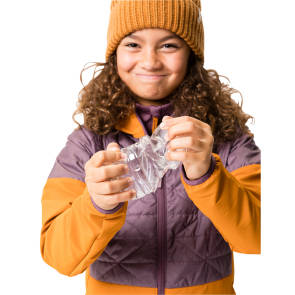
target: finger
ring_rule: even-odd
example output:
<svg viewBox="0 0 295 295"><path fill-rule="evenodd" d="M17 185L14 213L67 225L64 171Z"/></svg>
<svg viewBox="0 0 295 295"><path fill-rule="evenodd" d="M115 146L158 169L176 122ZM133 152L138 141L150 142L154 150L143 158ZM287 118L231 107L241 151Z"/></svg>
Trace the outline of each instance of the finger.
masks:
<svg viewBox="0 0 295 295"><path fill-rule="evenodd" d="M160 123L161 128L166 129L172 126L177 124L195 120L197 119L188 116L172 117L164 116L166 117L163 118L161 125ZM167 118L167 119L164 119L165 118Z"/></svg>
<svg viewBox="0 0 295 295"><path fill-rule="evenodd" d="M177 137L171 140L167 146L167 149L170 151L174 151L178 149L185 149L189 150L193 152L198 152L202 151L204 147L204 143L201 141L191 136L187 136L189 137Z"/></svg>
<svg viewBox="0 0 295 295"><path fill-rule="evenodd" d="M98 198L101 200L102 197L103 199L103 201L108 205L114 205L119 203L128 201L136 196L136 194L135 190L129 190L127 191L126 191L114 194L106 195L102 195L94 196L94 198Z"/></svg>
<svg viewBox="0 0 295 295"><path fill-rule="evenodd" d="M112 142L108 144L107 147L107 151L113 151L120 152L121 149L118 143L114 142ZM121 162L124 162L125 164L126 159L126 155L123 154L125 153L121 153ZM110 165L110 162L106 162L109 163Z"/></svg>
<svg viewBox="0 0 295 295"><path fill-rule="evenodd" d="M108 150L116 151L120 151L120 147L116 142L112 142L108 144L107 149Z"/></svg>
<svg viewBox="0 0 295 295"><path fill-rule="evenodd" d="M125 164L113 164L115 165L110 165L98 167L89 167L86 174L85 179L86 182L100 182L109 180L116 177L122 176L128 173L128 166Z"/></svg>
<svg viewBox="0 0 295 295"><path fill-rule="evenodd" d="M205 135L205 134L204 130L200 127L194 124L195 123L191 121L187 121L187 122L180 123L169 127L168 132L168 140L172 140L174 138L178 136L186 136L190 135L196 137L201 140Z"/></svg>
<svg viewBox="0 0 295 295"><path fill-rule="evenodd" d="M170 116L164 116L162 120L164 122L167 120L173 118Z"/></svg>
<svg viewBox="0 0 295 295"><path fill-rule="evenodd" d="M163 117L163 122L160 124L161 128L166 129L174 125L180 124L181 123L190 122L194 123L198 126L202 127L206 129L210 128L211 129L209 125L193 117L187 116L181 116L179 117L169 117L169 120L164 120L164 118Z"/></svg>
<svg viewBox="0 0 295 295"><path fill-rule="evenodd" d="M133 184L133 183L132 179L128 177L118 179L96 183L89 183L89 189L96 195L106 195L113 194L121 192L129 187Z"/></svg>
<svg viewBox="0 0 295 295"><path fill-rule="evenodd" d="M123 158L122 153L118 151L100 151L96 153L95 153L90 160L90 165L94 167L99 167L106 164L111 163L122 160Z"/></svg>
<svg viewBox="0 0 295 295"><path fill-rule="evenodd" d="M188 163L193 161L197 161L201 159L203 159L204 156L200 152L180 151L168 151L165 155L166 159L170 161L175 161L186 162Z"/></svg>

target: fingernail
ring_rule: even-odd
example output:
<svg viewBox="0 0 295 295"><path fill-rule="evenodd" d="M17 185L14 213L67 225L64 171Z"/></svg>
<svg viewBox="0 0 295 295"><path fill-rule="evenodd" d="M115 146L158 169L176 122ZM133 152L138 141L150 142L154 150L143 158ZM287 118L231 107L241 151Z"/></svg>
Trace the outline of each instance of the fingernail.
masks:
<svg viewBox="0 0 295 295"><path fill-rule="evenodd" d="M121 152L120 157L121 159L126 160L127 159L127 155L126 154Z"/></svg>
<svg viewBox="0 0 295 295"><path fill-rule="evenodd" d="M168 128L165 123L166 122L162 122L160 125L160 128L163 129L167 129Z"/></svg>
<svg viewBox="0 0 295 295"><path fill-rule="evenodd" d="M133 183L133 179L131 178L129 178L127 179L129 184L132 184Z"/></svg>
<svg viewBox="0 0 295 295"><path fill-rule="evenodd" d="M169 153L169 152L168 150L165 154L165 158L168 160L170 160Z"/></svg>
<svg viewBox="0 0 295 295"><path fill-rule="evenodd" d="M127 174L128 170L128 165L124 165L124 170Z"/></svg>

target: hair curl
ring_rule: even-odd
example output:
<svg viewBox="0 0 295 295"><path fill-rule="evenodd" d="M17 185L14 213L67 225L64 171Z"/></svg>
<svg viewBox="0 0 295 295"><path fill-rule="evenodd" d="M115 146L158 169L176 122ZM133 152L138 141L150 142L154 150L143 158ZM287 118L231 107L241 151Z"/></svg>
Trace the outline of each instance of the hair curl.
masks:
<svg viewBox="0 0 295 295"><path fill-rule="evenodd" d="M198 119L210 125L214 139L214 145L233 140L242 134L247 133L253 136L246 124L249 118L254 118L242 111L243 98L241 93L237 90L221 82L219 78L223 77L230 81L224 76L219 75L214 69L206 70L201 62L191 50L191 52L188 62L187 72L183 81L168 97L174 108L174 112L175 116L187 115ZM116 131L115 126L121 122L125 121L135 110L135 96L127 86L120 78L117 72L116 59L116 54L112 54L106 63L97 62L81 71L80 78L83 88L79 93L77 108L72 117L75 123L82 127L75 119L76 114L83 114L85 127L90 130L101 135ZM93 76L89 83L84 87L82 77L83 71L95 65ZM234 101L230 96L235 93L241 94L241 105ZM102 65L103 69L97 70ZM95 76L98 71L100 71L99 75Z"/></svg>

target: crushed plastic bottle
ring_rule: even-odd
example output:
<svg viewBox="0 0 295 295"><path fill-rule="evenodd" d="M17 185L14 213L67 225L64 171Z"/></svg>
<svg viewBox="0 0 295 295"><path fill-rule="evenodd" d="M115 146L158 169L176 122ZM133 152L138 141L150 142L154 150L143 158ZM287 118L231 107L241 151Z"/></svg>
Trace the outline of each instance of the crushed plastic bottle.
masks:
<svg viewBox="0 0 295 295"><path fill-rule="evenodd" d="M179 167L180 162L176 161L170 161L166 160L165 155L167 142L165 139L165 135L169 132L165 129L161 129L159 125L153 133L151 137L147 135L140 138L138 142L125 148L120 149L126 156L125 160L119 162L128 164L129 172L123 177L131 177L133 180L133 185L127 188L126 190L133 188L136 192L136 196L132 199L138 199L143 197L146 195L156 191L158 187L160 187L162 178L168 169L175 169Z"/></svg>

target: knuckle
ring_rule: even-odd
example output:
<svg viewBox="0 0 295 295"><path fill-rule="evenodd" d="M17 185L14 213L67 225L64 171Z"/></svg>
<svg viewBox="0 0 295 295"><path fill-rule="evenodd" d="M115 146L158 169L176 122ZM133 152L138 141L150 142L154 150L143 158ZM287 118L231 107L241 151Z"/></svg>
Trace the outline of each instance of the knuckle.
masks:
<svg viewBox="0 0 295 295"><path fill-rule="evenodd" d="M112 182L106 182L105 187L105 188L107 192L107 193L111 193L113 190L113 186Z"/></svg>
<svg viewBox="0 0 295 295"><path fill-rule="evenodd" d="M122 197L122 201L125 201L133 197L134 195L134 193L130 190L126 192L125 192L123 196Z"/></svg>
<svg viewBox="0 0 295 295"><path fill-rule="evenodd" d="M100 191L96 188L92 190L92 192L94 195L95 196L99 197L100 193Z"/></svg>
<svg viewBox="0 0 295 295"><path fill-rule="evenodd" d="M106 179L107 177L107 170L103 167L100 171L100 176L102 179Z"/></svg>
<svg viewBox="0 0 295 295"><path fill-rule="evenodd" d="M121 185L124 189L125 188L129 186L131 184L127 178L124 179L120 181L120 187Z"/></svg>
<svg viewBox="0 0 295 295"><path fill-rule="evenodd" d="M214 143L214 137L211 135L209 139L210 146L211 145L215 144Z"/></svg>
<svg viewBox="0 0 295 295"><path fill-rule="evenodd" d="M125 201L125 200L130 198L131 195L131 191L130 190L126 191L122 193L121 192L120 201Z"/></svg>
<svg viewBox="0 0 295 295"><path fill-rule="evenodd" d="M120 146L116 143L111 143L109 144L107 149L111 150L112 151L116 152L120 151Z"/></svg>
<svg viewBox="0 0 295 295"><path fill-rule="evenodd" d="M189 123L188 121L188 128L190 132L194 131L194 123L190 121Z"/></svg>
<svg viewBox="0 0 295 295"><path fill-rule="evenodd" d="M90 183L90 179L89 175L85 175L85 182L86 184Z"/></svg>
<svg viewBox="0 0 295 295"><path fill-rule="evenodd" d="M86 174L88 178L88 179L92 179L94 177L95 173L94 174L95 170L93 168L89 167L88 166L86 173Z"/></svg>
<svg viewBox="0 0 295 295"><path fill-rule="evenodd" d="M118 194L114 194L112 197L111 202L112 200L112 204L115 204L119 202L119 195Z"/></svg>
<svg viewBox="0 0 295 295"><path fill-rule="evenodd" d="M200 141L199 140L198 145L201 149L205 149L208 144L208 142L206 141Z"/></svg>
<svg viewBox="0 0 295 295"><path fill-rule="evenodd" d="M189 137L188 142L189 145L193 146L194 144L194 139L191 137Z"/></svg>
<svg viewBox="0 0 295 295"><path fill-rule="evenodd" d="M175 145L174 140L171 140L167 146L167 147L169 150L174 149Z"/></svg>
<svg viewBox="0 0 295 295"><path fill-rule="evenodd" d="M93 183L89 182L88 181L87 186L88 190L91 195L97 196L98 194L94 188L93 185Z"/></svg>
<svg viewBox="0 0 295 295"><path fill-rule="evenodd" d="M120 172L121 174L125 174L127 172L128 168L129 167L124 164L122 164L120 168Z"/></svg>
<svg viewBox="0 0 295 295"><path fill-rule="evenodd" d="M89 164L90 160L89 160L85 163L84 167L84 171L87 171Z"/></svg>
<svg viewBox="0 0 295 295"><path fill-rule="evenodd" d="M96 161L99 162L104 162L106 160L106 156L105 151L99 151L98 153L97 151L96 157Z"/></svg>
<svg viewBox="0 0 295 295"><path fill-rule="evenodd" d="M95 194L95 195L99 196L97 195L101 195L102 190L103 191L102 187L100 183L93 183L91 184L92 190Z"/></svg>
<svg viewBox="0 0 295 295"><path fill-rule="evenodd" d="M176 161L180 161L183 162L185 159L185 154L184 156L185 152L179 152L179 154L178 152L176 156L175 154L175 158L178 160Z"/></svg>
<svg viewBox="0 0 295 295"><path fill-rule="evenodd" d="M137 193L133 190L132 190L130 191L129 192L129 197L134 197L136 194Z"/></svg>
<svg viewBox="0 0 295 295"><path fill-rule="evenodd" d="M171 137L172 139L174 136L173 128L169 128L168 131L168 136L171 141Z"/></svg>
<svg viewBox="0 0 295 295"><path fill-rule="evenodd" d="M206 123L205 124L205 128L209 131L211 132L212 129L210 125Z"/></svg>

